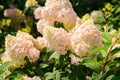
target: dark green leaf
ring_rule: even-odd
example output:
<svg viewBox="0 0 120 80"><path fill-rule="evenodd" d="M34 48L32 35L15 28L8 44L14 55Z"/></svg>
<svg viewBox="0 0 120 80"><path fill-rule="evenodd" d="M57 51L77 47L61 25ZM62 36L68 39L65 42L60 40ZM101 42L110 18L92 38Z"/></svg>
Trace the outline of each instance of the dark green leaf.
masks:
<svg viewBox="0 0 120 80"><path fill-rule="evenodd" d="M94 60L91 58L84 58L82 61L82 65L83 65L89 68L95 72L99 73L101 70L99 63L95 60Z"/></svg>

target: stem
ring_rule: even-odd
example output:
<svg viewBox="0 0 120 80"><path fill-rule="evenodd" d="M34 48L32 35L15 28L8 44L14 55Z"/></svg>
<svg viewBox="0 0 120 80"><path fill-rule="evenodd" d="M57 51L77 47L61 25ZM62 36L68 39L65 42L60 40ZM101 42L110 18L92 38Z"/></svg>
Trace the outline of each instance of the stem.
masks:
<svg viewBox="0 0 120 80"><path fill-rule="evenodd" d="M109 61L109 57L111 52L114 45L111 45L107 52L107 56L102 65L102 75L105 71L105 67L108 61Z"/></svg>
<svg viewBox="0 0 120 80"><path fill-rule="evenodd" d="M102 74L105 73L105 67L108 61L109 61L109 57L114 45L115 45L116 41L120 38L119 37L117 38L116 39L111 45L107 52L107 56L102 65Z"/></svg>
<svg viewBox="0 0 120 80"><path fill-rule="evenodd" d="M109 20L107 18L106 23L104 27L104 31L107 32L108 32L108 26Z"/></svg>

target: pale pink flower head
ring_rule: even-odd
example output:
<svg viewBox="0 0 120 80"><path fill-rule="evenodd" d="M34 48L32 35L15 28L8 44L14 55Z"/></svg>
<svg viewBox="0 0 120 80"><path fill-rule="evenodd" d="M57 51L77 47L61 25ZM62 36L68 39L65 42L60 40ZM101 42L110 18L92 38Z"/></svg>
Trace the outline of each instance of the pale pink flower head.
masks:
<svg viewBox="0 0 120 80"><path fill-rule="evenodd" d="M53 22L52 24L51 22L44 19L40 19L37 24L37 28L38 32L41 32L39 33L43 34L43 30L46 26L50 25L48 26L52 26Z"/></svg>
<svg viewBox="0 0 120 80"><path fill-rule="evenodd" d="M102 12L103 11L92 11L90 15L92 19L93 19L95 23L102 23L103 21L104 20L100 20L104 18L104 16Z"/></svg>
<svg viewBox="0 0 120 80"><path fill-rule="evenodd" d="M45 41L44 37L37 37L36 42L36 44L38 48L40 51L45 47L47 47L45 45Z"/></svg>
<svg viewBox="0 0 120 80"><path fill-rule="evenodd" d="M50 23L51 25L49 26L54 26L54 22L57 21L64 24L65 29L69 31L70 30L74 27L75 27L77 16L72 7L71 2L70 4L69 0L47 0L45 4L45 7L38 7L37 10L36 8L34 12L36 20L37 19L43 19L47 22L49 22L48 26Z"/></svg>
<svg viewBox="0 0 120 80"><path fill-rule="evenodd" d="M39 7L34 10L34 15L35 19L41 19L42 17L42 9L45 7Z"/></svg>
<svg viewBox="0 0 120 80"><path fill-rule="evenodd" d="M80 58L76 57L75 55L71 55L71 64L76 64L77 66L78 62L79 64Z"/></svg>
<svg viewBox="0 0 120 80"><path fill-rule="evenodd" d="M12 60L11 59L11 58L7 51L5 51L1 56L2 63L4 63Z"/></svg>
<svg viewBox="0 0 120 80"><path fill-rule="evenodd" d="M22 31L18 31L16 35L17 37L29 40L34 42L34 40L35 40L33 36L27 33Z"/></svg>
<svg viewBox="0 0 120 80"><path fill-rule="evenodd" d="M25 57L29 57L28 58L30 62L34 62L38 59L40 54L39 55L40 51L35 48L33 42L30 40L24 37L18 36L15 37L15 36L8 35L5 40L5 48L8 54L9 54L14 65L16 67L25 66L23 65L27 62L23 59L25 59ZM19 66L17 65L19 62Z"/></svg>
<svg viewBox="0 0 120 80"><path fill-rule="evenodd" d="M102 40L100 35L100 31L97 29L92 20L89 20L87 21L74 30L71 35L71 43L72 51L77 54L77 55L81 57L84 56L89 55L86 53L90 53L88 52L90 51L92 47L97 46L99 47L102 46Z"/></svg>
<svg viewBox="0 0 120 80"><path fill-rule="evenodd" d="M11 17L15 15L15 14L20 10L15 8L11 8L9 9L5 9L4 12L4 16L9 17Z"/></svg>
<svg viewBox="0 0 120 80"><path fill-rule="evenodd" d="M16 8L8 8L10 9L5 9L4 11L4 15L5 17L9 17L14 21L12 22L19 23L20 23L24 21L25 20L25 16L26 15L22 14L22 11Z"/></svg>
<svg viewBox="0 0 120 80"><path fill-rule="evenodd" d="M44 31L43 36L45 40L45 46L49 49L57 51L56 52L61 54L64 55L67 51L68 50L70 49L70 37L69 33L67 33L64 29L60 28L57 28L48 26L46 27L45 27Z"/></svg>
<svg viewBox="0 0 120 80"><path fill-rule="evenodd" d="M17 33L17 37L28 40L32 41L33 44L35 48L41 51L45 46L44 45L44 38L40 37L39 37L36 39L31 35L25 32L19 31Z"/></svg>

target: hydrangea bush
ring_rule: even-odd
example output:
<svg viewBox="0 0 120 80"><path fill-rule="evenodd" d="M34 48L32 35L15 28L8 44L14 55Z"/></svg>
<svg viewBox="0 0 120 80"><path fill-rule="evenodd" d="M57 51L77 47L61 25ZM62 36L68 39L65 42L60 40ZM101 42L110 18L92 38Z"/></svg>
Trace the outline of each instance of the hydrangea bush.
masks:
<svg viewBox="0 0 120 80"><path fill-rule="evenodd" d="M97 10L92 9L91 12L86 13L82 16L83 12L79 13L79 9L77 13L76 7L85 7L83 6L78 6L81 2L78 0L75 1L71 0L25 0L19 1L21 0L6 1L0 0L0 14L2 15L0 21L0 60L0 80L120 80L120 35L120 6L119 8L120 0L112 0L112 2L103 2L104 6L101 7ZM90 1L86 0L86 5L88 2L90 6L91 5ZM9 5L5 5L6 2ZM16 5L15 3L19 3Z"/></svg>

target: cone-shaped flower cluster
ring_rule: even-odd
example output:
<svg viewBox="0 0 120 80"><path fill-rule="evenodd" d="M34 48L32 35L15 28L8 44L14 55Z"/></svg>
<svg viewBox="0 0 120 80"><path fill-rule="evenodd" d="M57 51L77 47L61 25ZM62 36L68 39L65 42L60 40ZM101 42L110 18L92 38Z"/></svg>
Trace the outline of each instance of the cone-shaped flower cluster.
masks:
<svg viewBox="0 0 120 80"><path fill-rule="evenodd" d="M8 54L9 56L7 57L12 59L7 59L11 61L12 61L13 65L12 63L13 67L19 67L23 66L26 62L24 59L26 58L24 57L28 57L28 58L30 62L34 62L39 58L40 52L40 51L36 49L33 42L31 41L35 39L30 35L26 33L22 32L17 32L19 33L15 36L17 37L10 35L8 35L5 40L5 48L6 50L4 54L3 55L5 55ZM4 56L3 56L3 60L4 58Z"/></svg>
<svg viewBox="0 0 120 80"><path fill-rule="evenodd" d="M72 29L75 25L77 17L76 13L74 11L70 2L68 1L70 0L47 0L45 4L45 7L39 7L35 9L34 14L36 19L40 19L40 21L38 23L37 28L40 33L42 33L42 30L45 25L47 25L54 26L54 22L57 21L64 24L65 29L68 30Z"/></svg>
<svg viewBox="0 0 120 80"><path fill-rule="evenodd" d="M104 18L103 12L102 14L102 11L92 11L90 15L91 15L91 17L94 21L96 23L102 23L102 20L100 20Z"/></svg>
<svg viewBox="0 0 120 80"><path fill-rule="evenodd" d="M70 49L70 34L68 32L61 28L57 28L48 26L46 26L43 31L44 31L43 36L45 40L45 44L47 48L54 50L58 53L63 54L65 54L67 51L68 50Z"/></svg>
<svg viewBox="0 0 120 80"><path fill-rule="evenodd" d="M89 53L89 52L93 46L100 46L98 47L102 46L102 41L99 30L97 29L93 22L94 21L90 19L90 20L87 21L75 29L74 30L73 32L72 30L71 37L71 43L72 51L80 57L88 55L87 53Z"/></svg>

